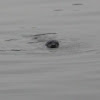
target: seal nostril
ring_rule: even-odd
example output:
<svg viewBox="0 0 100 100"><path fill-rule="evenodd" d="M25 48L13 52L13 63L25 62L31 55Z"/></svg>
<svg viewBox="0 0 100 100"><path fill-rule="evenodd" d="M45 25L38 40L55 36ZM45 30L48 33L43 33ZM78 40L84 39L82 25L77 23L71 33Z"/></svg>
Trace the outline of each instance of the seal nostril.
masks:
<svg viewBox="0 0 100 100"><path fill-rule="evenodd" d="M46 47L51 48L58 48L59 46L59 42L56 40L51 40L47 41L46 45L45 43Z"/></svg>

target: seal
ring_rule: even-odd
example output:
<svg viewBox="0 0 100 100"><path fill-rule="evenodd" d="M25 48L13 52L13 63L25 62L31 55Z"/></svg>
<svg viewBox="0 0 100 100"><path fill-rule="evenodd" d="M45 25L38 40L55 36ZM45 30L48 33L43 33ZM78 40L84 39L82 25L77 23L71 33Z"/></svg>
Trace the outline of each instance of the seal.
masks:
<svg viewBox="0 0 100 100"><path fill-rule="evenodd" d="M45 46L48 48L59 48L59 42L56 40L50 40L46 42Z"/></svg>

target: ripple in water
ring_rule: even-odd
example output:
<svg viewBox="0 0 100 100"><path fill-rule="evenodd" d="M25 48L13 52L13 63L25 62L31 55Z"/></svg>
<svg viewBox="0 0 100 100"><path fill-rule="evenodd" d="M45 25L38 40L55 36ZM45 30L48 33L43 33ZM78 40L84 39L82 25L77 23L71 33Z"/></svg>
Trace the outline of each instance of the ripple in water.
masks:
<svg viewBox="0 0 100 100"><path fill-rule="evenodd" d="M92 50L90 44L84 42L79 39L73 38L74 39L70 38L65 39L67 38L57 37L60 36L56 33L43 33L45 34L42 34L30 35L22 37L24 38L24 41L20 40L19 43L17 43L16 42L14 47L13 45L12 47L8 49L0 50L0 54L17 55L26 55L24 54L33 55L47 55L51 56L49 55L55 56L68 55L66 56L71 55L73 55L80 54L88 52L88 53L91 52L95 51L93 48ZM55 40L59 41L59 48L47 48L45 45L46 42L50 40ZM19 49L18 47L17 49L16 45L20 45ZM13 41L9 41L11 42L9 43L14 42L14 38L13 40L12 38ZM17 42L17 39L15 40ZM24 44L21 43L23 42ZM12 44L14 45L14 43Z"/></svg>

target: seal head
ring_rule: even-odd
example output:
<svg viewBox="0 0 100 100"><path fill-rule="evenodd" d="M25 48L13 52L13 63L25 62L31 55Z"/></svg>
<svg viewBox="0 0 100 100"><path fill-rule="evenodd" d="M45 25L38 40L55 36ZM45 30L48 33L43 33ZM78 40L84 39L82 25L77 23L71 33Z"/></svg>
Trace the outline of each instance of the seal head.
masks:
<svg viewBox="0 0 100 100"><path fill-rule="evenodd" d="M48 40L46 44L45 44L47 48L58 48L59 46L59 42L56 40L49 40L49 42Z"/></svg>

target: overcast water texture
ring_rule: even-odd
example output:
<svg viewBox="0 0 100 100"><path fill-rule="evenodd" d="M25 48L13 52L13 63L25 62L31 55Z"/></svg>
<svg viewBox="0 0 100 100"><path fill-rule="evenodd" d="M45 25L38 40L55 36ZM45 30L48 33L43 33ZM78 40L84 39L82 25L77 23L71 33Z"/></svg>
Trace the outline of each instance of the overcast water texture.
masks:
<svg viewBox="0 0 100 100"><path fill-rule="evenodd" d="M0 100L100 100L100 0L0 0ZM56 49L48 49L45 45L46 42L52 39L58 40L60 44L60 47Z"/></svg>

